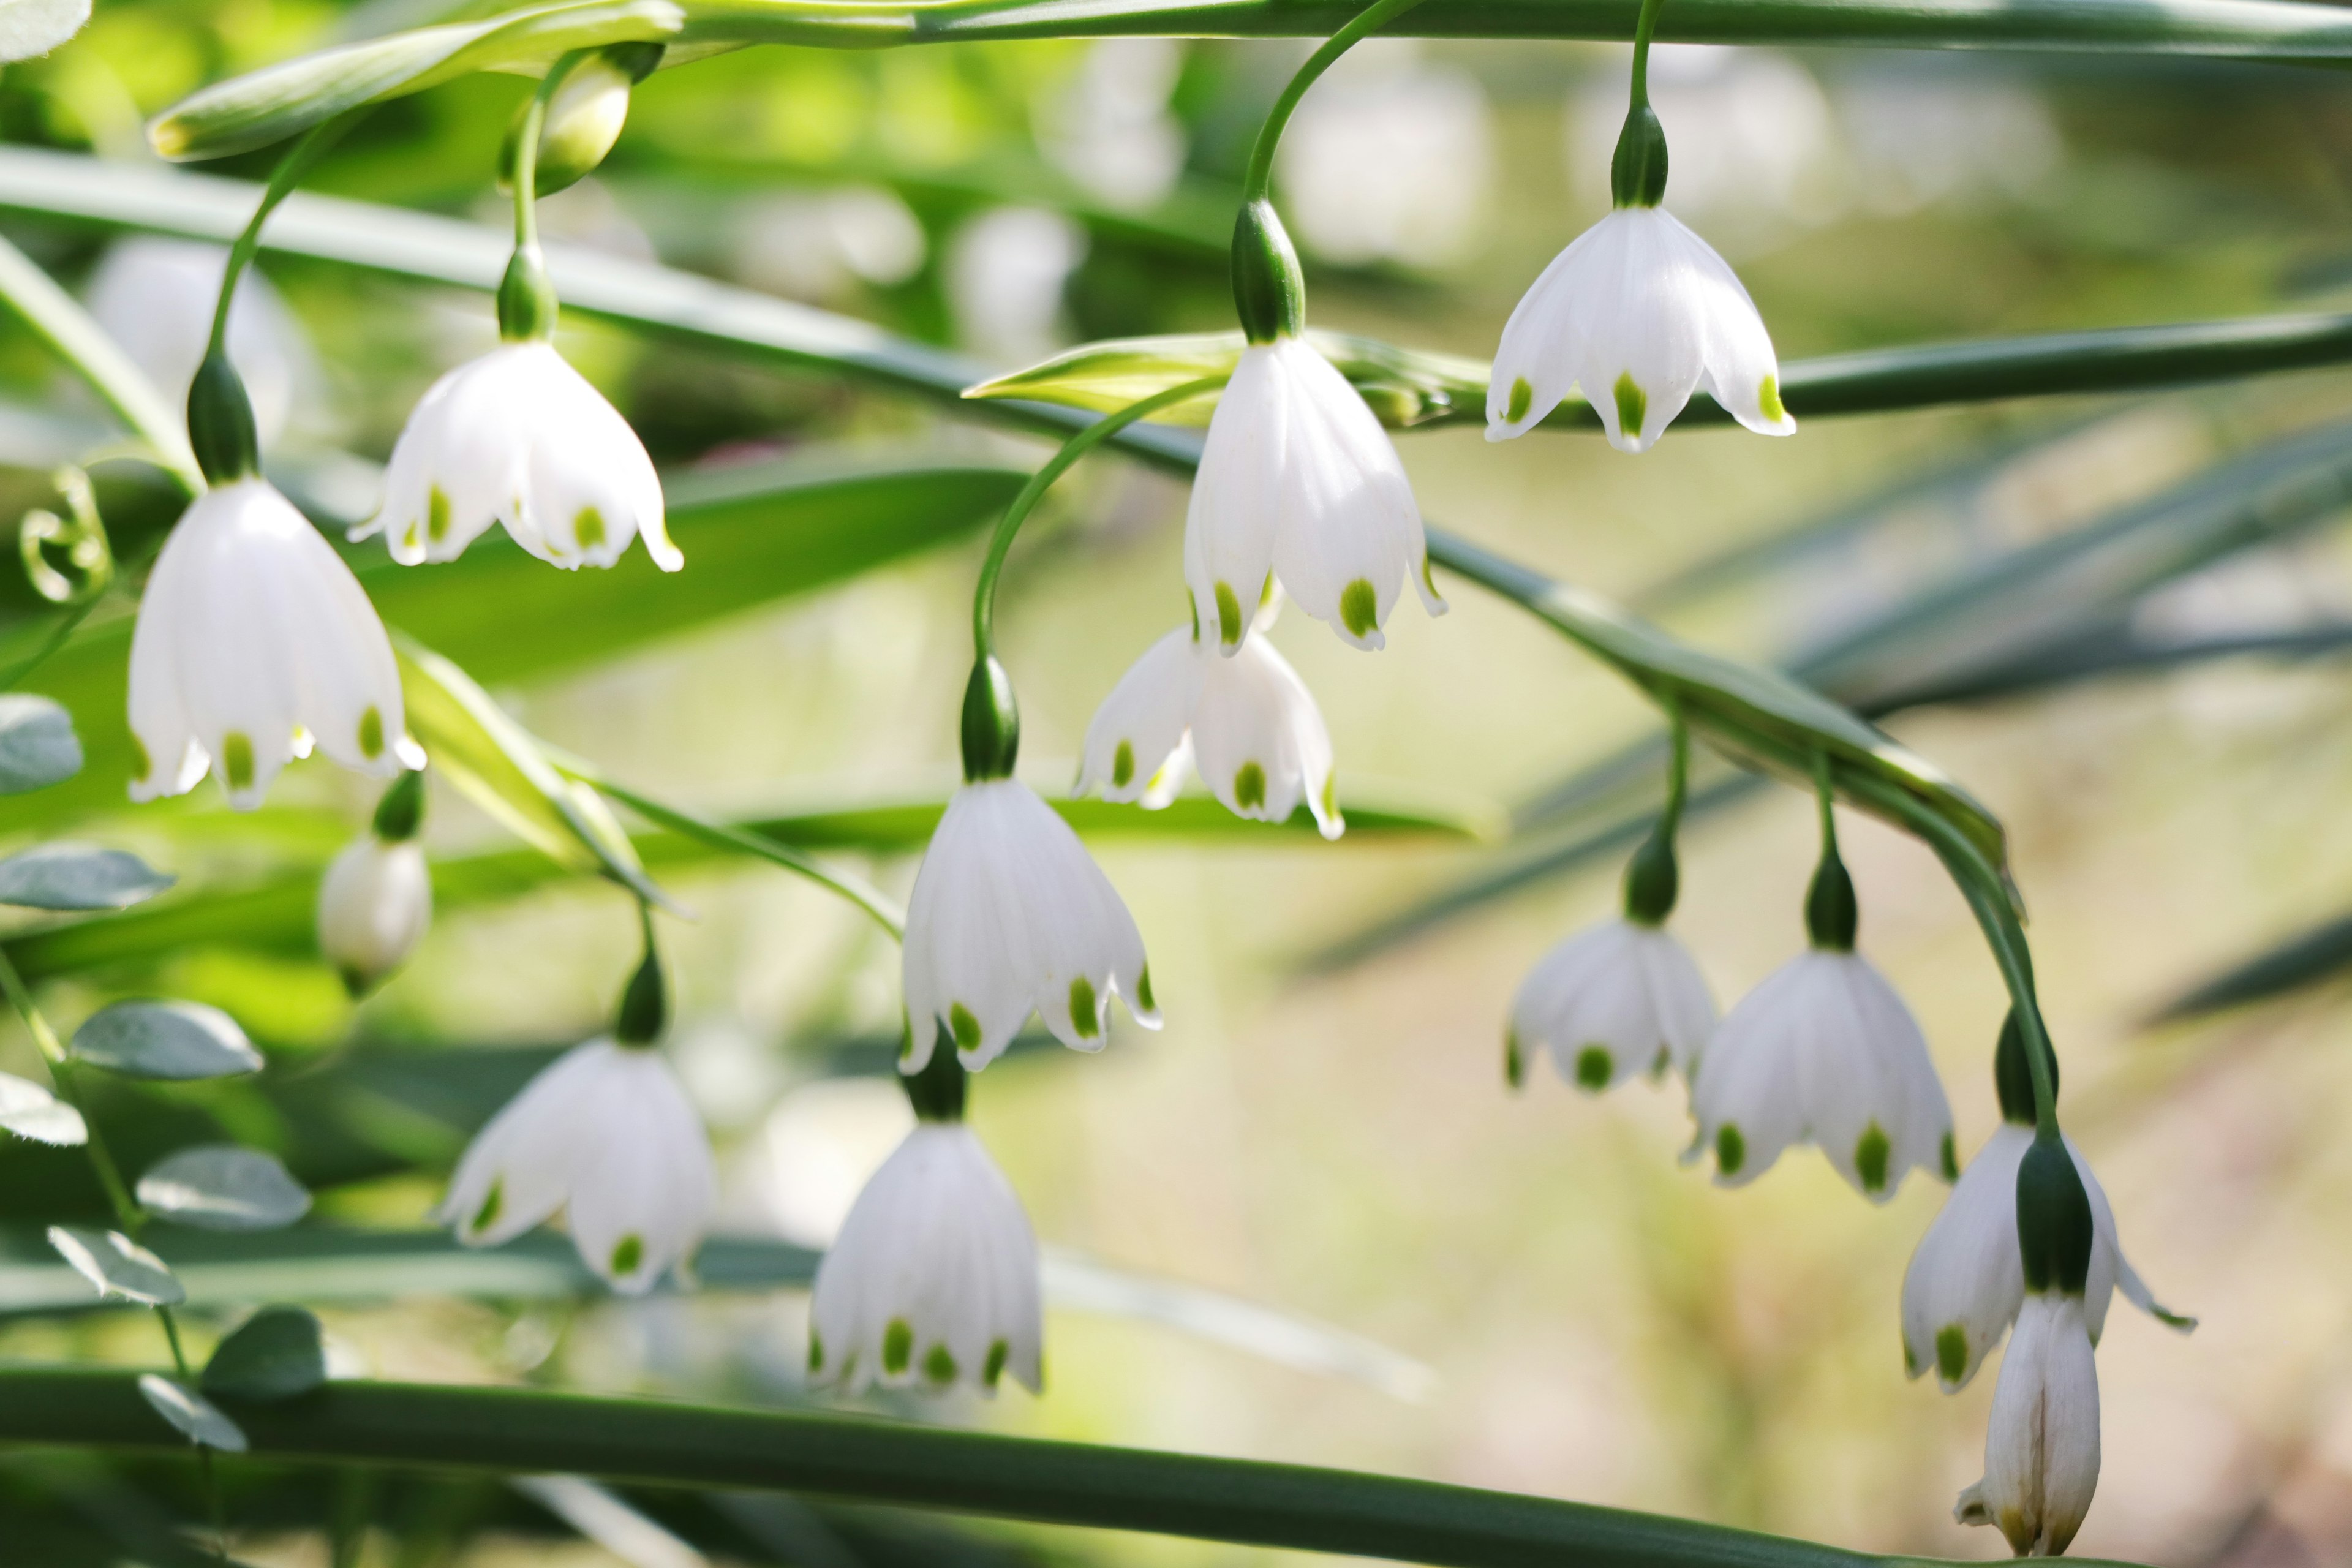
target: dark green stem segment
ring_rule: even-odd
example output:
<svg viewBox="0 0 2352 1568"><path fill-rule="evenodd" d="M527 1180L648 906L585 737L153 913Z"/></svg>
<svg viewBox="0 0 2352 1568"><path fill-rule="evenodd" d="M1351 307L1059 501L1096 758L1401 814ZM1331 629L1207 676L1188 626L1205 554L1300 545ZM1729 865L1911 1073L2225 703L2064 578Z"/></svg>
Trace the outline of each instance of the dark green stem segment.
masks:
<svg viewBox="0 0 2352 1568"><path fill-rule="evenodd" d="M2037 1137L2021 1164L2017 1180L2016 1212L2025 1286L2033 1292L2057 1290L2076 1297L2084 1294L2095 1237L2093 1212L2081 1174L2063 1140L2053 1134Z"/></svg>
<svg viewBox="0 0 2352 1568"><path fill-rule="evenodd" d="M2031 1127L2036 1122L2033 1064L2029 1060L2024 1031L2018 1008L2012 1005L2005 1016L1996 1048L1995 1075L1998 1101L2005 1122ZM2049 1058L2046 1043L2042 1049L2054 1095L2058 1083L2058 1070L2054 1058Z"/></svg>
<svg viewBox="0 0 2352 1568"><path fill-rule="evenodd" d="M1670 695L1663 700L1669 721L1671 746L1666 798L1656 825L1628 864L1622 891L1624 914L1629 921L1651 927L1662 926L1677 901L1679 881L1675 838L1686 800L1689 752L1688 728L1681 715L1679 703Z"/></svg>
<svg viewBox="0 0 2352 1568"><path fill-rule="evenodd" d="M964 1120L970 1075L961 1063L953 1039L937 1018L923 1020L934 1030L933 1050L922 1069L901 1077L901 1083L919 1118L930 1122L957 1122Z"/></svg>
<svg viewBox="0 0 2352 1568"><path fill-rule="evenodd" d="M423 769L404 771L380 799L373 821L373 832L377 838L389 844L413 839L421 829L425 803L425 775Z"/></svg>
<svg viewBox="0 0 2352 1568"><path fill-rule="evenodd" d="M548 102L565 78L585 55L580 50L559 57L543 77L525 110L514 148L512 171L516 246L498 293L498 315L501 340L508 342L545 342L553 337L559 309L537 234L535 208L538 159Z"/></svg>
<svg viewBox="0 0 2352 1568"><path fill-rule="evenodd" d="M1017 761L1020 724L1017 700L1008 670L992 652L979 657L969 679L961 711L961 746L964 778L969 784L1011 777Z"/></svg>
<svg viewBox="0 0 2352 1568"><path fill-rule="evenodd" d="M1854 945L1858 926L1858 903L1853 881L1839 854L1833 810L1834 796L1827 757L1820 758L1816 788L1822 835L1822 854L1808 890L1804 914L1810 941L1814 949L1835 952L1850 952Z"/></svg>
<svg viewBox="0 0 2352 1568"><path fill-rule="evenodd" d="M1668 154L1663 127L1651 106L1647 90L1647 68L1650 47L1663 0L1643 0L1634 35L1629 110L1612 160L1612 205L1621 208L1633 206L1655 207L1663 199L1667 182Z"/></svg>
<svg viewBox="0 0 2352 1568"><path fill-rule="evenodd" d="M640 900L639 906L643 941L643 958L625 988L616 1014L614 1034L616 1041L625 1046L648 1047L659 1038L667 1024L667 1007L665 980L653 930L651 905Z"/></svg>

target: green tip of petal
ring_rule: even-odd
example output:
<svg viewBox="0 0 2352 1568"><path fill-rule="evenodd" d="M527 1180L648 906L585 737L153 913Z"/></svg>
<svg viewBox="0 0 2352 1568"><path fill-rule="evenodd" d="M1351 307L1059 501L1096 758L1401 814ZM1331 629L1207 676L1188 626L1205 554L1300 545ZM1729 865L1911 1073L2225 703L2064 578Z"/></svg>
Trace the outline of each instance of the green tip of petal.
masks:
<svg viewBox="0 0 2352 1568"><path fill-rule="evenodd" d="M1954 1134L1948 1131L1943 1135L1939 1149L1939 1168L1944 1180L1948 1184L1957 1181L1959 1172Z"/></svg>
<svg viewBox="0 0 2352 1568"><path fill-rule="evenodd" d="M574 521L574 538L579 548L583 551L593 549L604 543L607 537L605 524L596 508L589 507L582 510L576 516Z"/></svg>
<svg viewBox="0 0 2352 1568"><path fill-rule="evenodd" d="M1766 376L1759 386L1759 405L1763 417L1769 422L1778 423L1786 417L1785 408L1781 400L1776 376Z"/></svg>
<svg viewBox="0 0 2352 1568"><path fill-rule="evenodd" d="M384 725L383 717L377 706L370 705L364 711L358 725L357 741L362 755L372 761L380 756L384 749Z"/></svg>
<svg viewBox="0 0 2352 1568"><path fill-rule="evenodd" d="M1719 1173L1727 1177L1738 1174L1745 1165L1746 1151L1744 1136L1734 1123L1726 1122L1717 1130L1715 1143Z"/></svg>
<svg viewBox="0 0 2352 1568"><path fill-rule="evenodd" d="M501 1178L493 1181L481 1204L468 1223L468 1231L478 1235L486 1231L495 1223L502 1208L503 1194L503 1183Z"/></svg>
<svg viewBox="0 0 2352 1568"><path fill-rule="evenodd" d="M992 1342L986 1356L982 1372L982 1384L992 1389L1000 1380L1009 1358L1009 1342L1000 1338Z"/></svg>
<svg viewBox="0 0 2352 1568"><path fill-rule="evenodd" d="M1095 1038L1100 1032L1096 991L1087 977L1080 976L1072 981L1069 990L1069 1003L1071 1022L1074 1032L1083 1038Z"/></svg>
<svg viewBox="0 0 2352 1568"><path fill-rule="evenodd" d="M1939 1377L1945 1384L1957 1385L1966 1373L1969 1361L1969 1347L1966 1331L1961 1324L1955 1322L1939 1329L1936 1338L1937 1364Z"/></svg>
<svg viewBox="0 0 2352 1568"><path fill-rule="evenodd" d="M1579 1054L1575 1062L1574 1079L1580 1088L1595 1092L1607 1089L1613 1075L1613 1057L1610 1050L1601 1046L1586 1046Z"/></svg>
<svg viewBox="0 0 2352 1568"><path fill-rule="evenodd" d="M1529 382L1524 377L1516 378L1510 389L1505 417L1506 422L1515 424L1524 419L1532 405L1533 389Z"/></svg>
<svg viewBox="0 0 2352 1568"><path fill-rule="evenodd" d="M1646 395L1634 382L1628 371L1621 374L1614 385L1613 395L1622 433L1627 441L1639 441L1642 436L1646 409Z"/></svg>
<svg viewBox="0 0 2352 1568"><path fill-rule="evenodd" d="M1339 601L1341 621L1350 634L1359 638L1366 637L1376 628L1378 622L1378 605L1376 590L1368 579L1359 578L1349 584L1342 591Z"/></svg>
<svg viewBox="0 0 2352 1568"><path fill-rule="evenodd" d="M1515 1090L1523 1086L1525 1075L1525 1062L1519 1040L1515 1031L1507 1030L1504 1044L1504 1070L1507 1085Z"/></svg>
<svg viewBox="0 0 2352 1568"><path fill-rule="evenodd" d="M958 1365L954 1357L945 1344L934 1345L926 1357L923 1364L925 1375L932 1383L941 1384L953 1383L958 1371Z"/></svg>
<svg viewBox="0 0 2352 1568"><path fill-rule="evenodd" d="M1237 647L1247 626L1242 618L1237 596L1229 584L1220 582L1215 585L1214 595L1219 621L1219 633L1222 643L1227 647Z"/></svg>
<svg viewBox="0 0 2352 1568"><path fill-rule="evenodd" d="M1134 777L1135 761L1133 747L1129 742L1121 740L1115 753L1112 771L1112 781L1115 788L1124 789Z"/></svg>
<svg viewBox="0 0 2352 1568"><path fill-rule="evenodd" d="M913 1332L910 1323L903 1318L895 1318L886 1327L881 1353L882 1363L887 1373L896 1376L905 1372L912 1360Z"/></svg>
<svg viewBox="0 0 2352 1568"><path fill-rule="evenodd" d="M1144 1012L1157 1011L1153 994L1148 964L1139 971L1135 995L1135 1000Z"/></svg>
<svg viewBox="0 0 2352 1568"><path fill-rule="evenodd" d="M1874 1121L1868 1125L1857 1142L1854 1156L1856 1173L1861 1184L1866 1192L1877 1193L1885 1190L1888 1181L1891 1143L1884 1131Z"/></svg>
<svg viewBox="0 0 2352 1568"><path fill-rule="evenodd" d="M824 1361L824 1351L821 1338L812 1326L806 1363L808 1371L813 1373L821 1370Z"/></svg>
<svg viewBox="0 0 2352 1568"><path fill-rule="evenodd" d="M613 1276L621 1277L634 1273L644 1260L644 1245L640 1237L634 1232L623 1237L614 1247L609 1258L609 1271Z"/></svg>
<svg viewBox="0 0 2352 1568"><path fill-rule="evenodd" d="M1244 763L1236 773L1234 785L1234 798L1237 808L1244 811L1263 807L1265 800L1266 784L1265 773L1261 765L1255 761Z"/></svg>
<svg viewBox="0 0 2352 1568"><path fill-rule="evenodd" d="M949 1022L951 1033L959 1050L966 1054L976 1052L982 1044L982 1031L980 1023L964 1005L957 1003L950 1005Z"/></svg>
<svg viewBox="0 0 2352 1568"><path fill-rule="evenodd" d="M230 731L223 738L221 761L225 778L232 791L241 791L250 786L255 777L255 759L251 740L241 731Z"/></svg>
<svg viewBox="0 0 2352 1568"><path fill-rule="evenodd" d="M452 521L452 507L446 493L437 485L429 489L425 533L436 544L446 539L450 531ZM408 542L412 545L417 542L413 522L408 532Z"/></svg>

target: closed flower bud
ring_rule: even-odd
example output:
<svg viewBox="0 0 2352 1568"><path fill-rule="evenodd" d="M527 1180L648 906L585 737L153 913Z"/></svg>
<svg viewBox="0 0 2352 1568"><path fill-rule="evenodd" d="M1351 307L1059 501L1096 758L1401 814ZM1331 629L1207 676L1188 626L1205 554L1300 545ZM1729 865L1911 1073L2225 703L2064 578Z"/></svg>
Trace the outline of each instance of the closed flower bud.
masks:
<svg viewBox="0 0 2352 1568"><path fill-rule="evenodd" d="M547 103L537 162L534 193L541 197L563 190L599 166L615 143L625 123L632 88L659 63L663 46L641 43L619 46L601 51L580 62L563 79ZM502 189L511 189L515 157L522 122L520 115L501 149L499 181Z"/></svg>
<svg viewBox="0 0 2352 1568"><path fill-rule="evenodd" d="M2100 1461L2100 1411L2095 1363L2082 1297L2050 1289L2026 1298L2000 1369L1987 1432L1984 1479L1960 1494L1954 1516L1961 1523L1995 1525L2018 1556L2062 1554L2080 1529L2095 1492Z"/></svg>
<svg viewBox="0 0 2352 1568"><path fill-rule="evenodd" d="M331 863L322 880L317 913L317 933L320 952L338 971L353 997L371 991L410 956L429 928L432 911L431 881L422 847L413 839L387 841L370 832L345 847Z"/></svg>

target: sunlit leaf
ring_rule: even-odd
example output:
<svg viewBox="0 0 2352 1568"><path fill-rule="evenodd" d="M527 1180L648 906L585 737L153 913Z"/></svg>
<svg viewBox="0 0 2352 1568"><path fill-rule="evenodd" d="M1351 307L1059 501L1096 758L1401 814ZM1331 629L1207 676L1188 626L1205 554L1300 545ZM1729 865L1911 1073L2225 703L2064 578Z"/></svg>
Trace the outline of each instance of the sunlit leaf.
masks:
<svg viewBox="0 0 2352 1568"><path fill-rule="evenodd" d="M202 1079L258 1072L264 1062L233 1018L215 1008L184 1001L126 1001L108 1006L86 1020L74 1035L70 1053L78 1059L129 1077L177 1080Z"/></svg>
<svg viewBox="0 0 2352 1568"><path fill-rule="evenodd" d="M311 1196L272 1154L231 1143L184 1149L151 1168L139 1178L135 1191L140 1205L162 1219L201 1229L242 1231L274 1229L292 1225L310 1210Z"/></svg>
<svg viewBox="0 0 2352 1568"><path fill-rule="evenodd" d="M266 1403L295 1397L323 1385L329 1374L320 1326L315 1316L299 1307L279 1305L262 1308L219 1343L203 1373L200 1383L205 1393L247 1401Z"/></svg>
<svg viewBox="0 0 2352 1568"><path fill-rule="evenodd" d="M82 767L82 752L67 710L47 698L18 693L0 694L0 795L12 795L40 789L73 776Z"/></svg>
<svg viewBox="0 0 2352 1568"><path fill-rule="evenodd" d="M175 878L158 872L131 853L67 843L50 843L0 860L0 903L63 912L125 909L141 902L171 887Z"/></svg>
<svg viewBox="0 0 2352 1568"><path fill-rule="evenodd" d="M87 1128L80 1113L40 1085L9 1074L0 1073L0 1128L29 1140L54 1146L79 1146L87 1141Z"/></svg>
<svg viewBox="0 0 2352 1568"><path fill-rule="evenodd" d="M181 1283L161 1258L118 1232L52 1226L46 1231L49 1243L69 1267L104 1297L111 1295L145 1305L175 1305L187 1298Z"/></svg>
<svg viewBox="0 0 2352 1568"><path fill-rule="evenodd" d="M162 1417L194 1444L227 1452L242 1453L247 1450L247 1439L240 1427L200 1394L175 1381L150 1373L138 1377L138 1391Z"/></svg>

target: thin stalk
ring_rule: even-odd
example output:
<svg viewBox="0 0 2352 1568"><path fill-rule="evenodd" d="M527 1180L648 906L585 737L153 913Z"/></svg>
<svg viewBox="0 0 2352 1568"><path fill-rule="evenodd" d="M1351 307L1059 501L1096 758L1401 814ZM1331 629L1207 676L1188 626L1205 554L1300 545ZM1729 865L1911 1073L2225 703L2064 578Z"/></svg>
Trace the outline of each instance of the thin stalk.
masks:
<svg viewBox="0 0 2352 1568"><path fill-rule="evenodd" d="M1636 110L1648 105L1650 100L1647 89L1647 68L1652 39L1664 0L1642 0L1633 38L1630 103Z"/></svg>
<svg viewBox="0 0 2352 1568"><path fill-rule="evenodd" d="M583 56L576 50L558 58L542 77L526 108L517 136L513 171L514 244L518 251L539 245L536 219L536 168L547 108L556 89Z"/></svg>
<svg viewBox="0 0 2352 1568"><path fill-rule="evenodd" d="M1244 178L1242 202L1244 206L1267 195L1275 153L1286 122L1308 89L1338 58L1360 39L1413 8L1421 0L1376 0L1373 4L1332 33L1291 79L1270 110L1255 141ZM1645 0L1645 16L1659 0Z"/></svg>
<svg viewBox="0 0 2352 1568"><path fill-rule="evenodd" d="M259 233L269 216L319 161L367 112L363 107L329 119L310 129L278 163L264 190L261 199L234 242L223 275L209 336L208 352L217 354L226 353L227 322L236 286L259 249Z"/></svg>
<svg viewBox="0 0 2352 1568"><path fill-rule="evenodd" d="M1025 519L1049 487L1085 454L1138 421L1223 385L1227 377L1220 375L1201 378L1172 386L1094 421L1069 437L1054 456L1032 476L1009 506L992 536L975 586L972 626L976 655L983 659L993 654L992 625L996 587L1007 553Z"/></svg>
<svg viewBox="0 0 2352 1568"><path fill-rule="evenodd" d="M1671 838L1678 830L1687 800L1690 752L1689 728L1677 696L1668 692L1661 697L1660 704L1668 721L1670 748L1665 802L1662 810L1658 832Z"/></svg>

